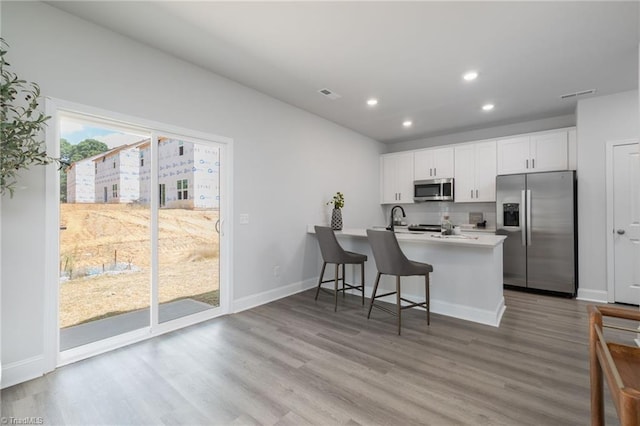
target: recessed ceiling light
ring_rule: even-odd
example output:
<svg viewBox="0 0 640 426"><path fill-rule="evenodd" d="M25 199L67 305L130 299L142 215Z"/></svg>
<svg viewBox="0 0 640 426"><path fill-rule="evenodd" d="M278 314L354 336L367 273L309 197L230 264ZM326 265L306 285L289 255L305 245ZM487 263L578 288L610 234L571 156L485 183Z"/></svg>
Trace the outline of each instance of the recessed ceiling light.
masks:
<svg viewBox="0 0 640 426"><path fill-rule="evenodd" d="M471 81L476 79L478 76L478 72L474 71L469 71L463 75L463 79L467 81Z"/></svg>
<svg viewBox="0 0 640 426"><path fill-rule="evenodd" d="M367 105L372 106L374 106L378 104L378 100L374 98L371 98L367 100Z"/></svg>
<svg viewBox="0 0 640 426"><path fill-rule="evenodd" d="M492 104L486 104L482 106L482 109L485 111L489 111L493 110L495 106Z"/></svg>
<svg viewBox="0 0 640 426"><path fill-rule="evenodd" d="M408 120L406 120L401 124L405 127L411 127L412 125L412 121Z"/></svg>

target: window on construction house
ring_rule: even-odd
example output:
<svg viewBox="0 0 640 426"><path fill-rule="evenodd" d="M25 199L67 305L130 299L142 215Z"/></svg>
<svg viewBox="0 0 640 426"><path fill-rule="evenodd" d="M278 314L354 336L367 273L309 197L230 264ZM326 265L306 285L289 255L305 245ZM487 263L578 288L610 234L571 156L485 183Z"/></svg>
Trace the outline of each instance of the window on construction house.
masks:
<svg viewBox="0 0 640 426"><path fill-rule="evenodd" d="M177 183L177 190L178 200L187 200L188 198L188 182L187 178L182 180L178 180Z"/></svg>
<svg viewBox="0 0 640 426"><path fill-rule="evenodd" d="M95 169L95 173L96 175L98 171L98 167L97 163L98 162L94 163Z"/></svg>
<svg viewBox="0 0 640 426"><path fill-rule="evenodd" d="M114 159L113 166L114 170L116 167L116 162Z"/></svg>
<svg viewBox="0 0 640 426"><path fill-rule="evenodd" d="M184 149L183 142L181 141L179 141L179 154L181 157L184 153Z"/></svg>
<svg viewBox="0 0 640 426"><path fill-rule="evenodd" d="M141 167L144 166L144 151L140 151L140 165Z"/></svg>
<svg viewBox="0 0 640 426"><path fill-rule="evenodd" d="M118 186L117 184L113 184L112 187L112 194L113 198L118 198Z"/></svg>

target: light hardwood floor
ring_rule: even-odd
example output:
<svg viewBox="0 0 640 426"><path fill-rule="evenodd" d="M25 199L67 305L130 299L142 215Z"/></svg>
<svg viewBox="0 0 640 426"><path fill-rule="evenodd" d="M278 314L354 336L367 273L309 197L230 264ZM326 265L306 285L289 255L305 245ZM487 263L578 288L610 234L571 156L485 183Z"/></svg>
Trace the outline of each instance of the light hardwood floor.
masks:
<svg viewBox="0 0 640 426"><path fill-rule="evenodd" d="M395 318L375 309L370 320L366 320L366 310L354 295L339 300L338 313L333 312L333 297L324 294L314 303L312 290L247 311L220 318L61 368L49 375L2 391L2 416L19 418L41 416L46 424L230 424L329 425L333 424L442 425L457 424L480 425L589 425L589 388L586 302L506 291L507 309L499 329L433 314L428 328L424 311L411 310L403 312L403 335L397 337ZM617 425L615 412L606 393L606 424Z"/></svg>

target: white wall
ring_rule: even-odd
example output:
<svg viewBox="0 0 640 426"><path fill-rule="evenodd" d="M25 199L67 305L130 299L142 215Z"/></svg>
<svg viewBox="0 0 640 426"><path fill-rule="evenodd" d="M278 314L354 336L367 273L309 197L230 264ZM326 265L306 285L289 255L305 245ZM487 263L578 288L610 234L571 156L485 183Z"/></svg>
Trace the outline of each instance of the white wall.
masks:
<svg viewBox="0 0 640 426"><path fill-rule="evenodd" d="M578 212L579 258L579 298L606 301L607 297L606 268L606 222L605 145L607 141L638 138L639 129L638 122L638 91L630 91L613 95L590 98L579 101L577 108L577 132L578 136L577 147Z"/></svg>
<svg viewBox="0 0 640 426"><path fill-rule="evenodd" d="M443 145L468 142L534 132L575 126L576 120L575 114L560 116L492 127L462 132L452 133L404 142L396 143L388 145L386 152L397 152Z"/></svg>
<svg viewBox="0 0 640 426"><path fill-rule="evenodd" d="M18 3L2 2L2 35L9 44L9 60L14 71L27 80L39 82L44 95L168 124L234 138L234 214L249 213L250 225L234 225L233 253L235 265L233 273L235 306L246 306L284 292L305 287L318 272L318 251L315 239L305 234L307 223L326 223L326 203L336 191L342 191L347 199L344 213L345 226L366 226L384 221L379 201L378 155L384 150L379 143L315 116L67 14L42 3L28 2ZM45 256L42 242L45 231L45 169L36 167L24 175L15 198L2 200L2 353L3 379L14 380L18 370L23 377L38 374L43 355ZM281 275L275 278L272 272L275 265L280 265Z"/></svg>

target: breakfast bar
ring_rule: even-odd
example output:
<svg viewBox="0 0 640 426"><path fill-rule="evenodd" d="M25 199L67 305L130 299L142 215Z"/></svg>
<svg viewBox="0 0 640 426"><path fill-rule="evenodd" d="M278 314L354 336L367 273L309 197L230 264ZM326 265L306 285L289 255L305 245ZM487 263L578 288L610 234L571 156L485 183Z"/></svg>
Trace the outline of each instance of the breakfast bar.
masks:
<svg viewBox="0 0 640 426"><path fill-rule="evenodd" d="M503 290L503 242L506 237L491 234L479 233L444 236L434 232L417 232L401 231L395 234L402 250L409 259L431 264L435 270L431 274L431 312L493 326L498 327L505 309ZM366 265L366 296L370 297L377 270L364 228L345 229L335 232L340 244L347 250L365 254L370 257ZM414 277L402 277L403 297L419 299L424 297L424 281ZM379 286L390 291L394 288L392 277L383 276ZM313 224L308 227L308 233L314 233Z"/></svg>

